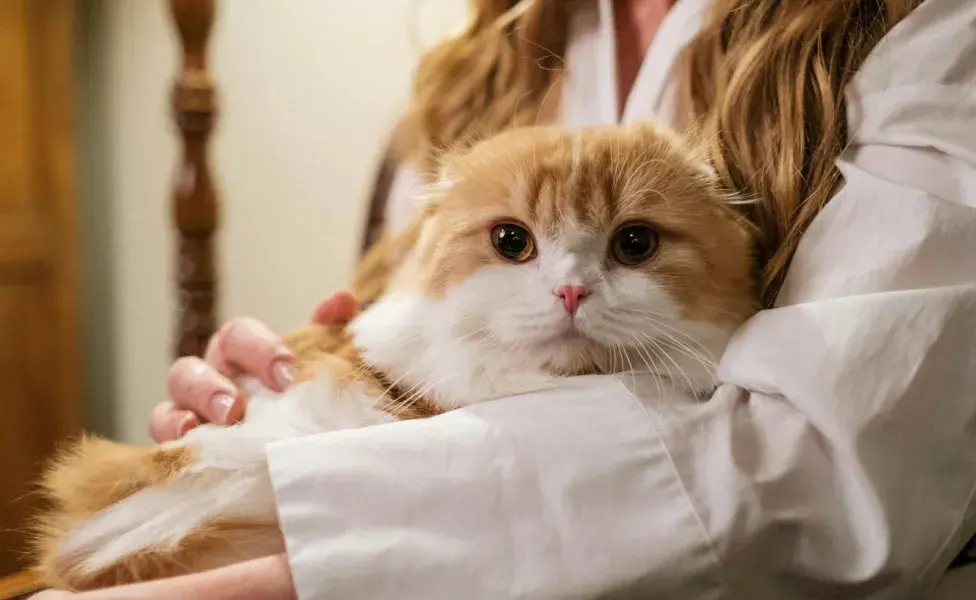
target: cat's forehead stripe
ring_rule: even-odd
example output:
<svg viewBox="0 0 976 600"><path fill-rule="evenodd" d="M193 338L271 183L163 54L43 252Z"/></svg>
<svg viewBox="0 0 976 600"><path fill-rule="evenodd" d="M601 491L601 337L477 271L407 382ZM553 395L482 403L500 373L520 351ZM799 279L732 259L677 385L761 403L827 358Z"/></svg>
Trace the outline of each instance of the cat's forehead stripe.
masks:
<svg viewBox="0 0 976 600"><path fill-rule="evenodd" d="M593 225L598 224L589 222L600 215L594 213L594 209L602 204L601 199L593 197L592 188L584 179L576 177L566 168L566 163L556 160L534 170L531 182L523 188L526 196L512 200L525 205L532 224L544 235L554 235L568 222Z"/></svg>

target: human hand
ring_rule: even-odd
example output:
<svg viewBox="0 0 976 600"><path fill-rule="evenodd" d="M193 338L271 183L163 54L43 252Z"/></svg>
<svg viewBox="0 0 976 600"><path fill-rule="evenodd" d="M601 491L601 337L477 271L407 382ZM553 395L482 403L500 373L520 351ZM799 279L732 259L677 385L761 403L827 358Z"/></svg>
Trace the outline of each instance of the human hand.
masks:
<svg viewBox="0 0 976 600"><path fill-rule="evenodd" d="M71 600L75 599L79 596L71 592L59 590L45 590L29 597L28 600Z"/></svg>
<svg viewBox="0 0 976 600"><path fill-rule="evenodd" d="M239 374L258 378L267 388L283 392L293 380L294 355L284 344L280 337L259 321L249 318L237 318L228 322L211 338L203 359L196 357L184 357L177 360L169 370L167 385L170 401L163 402L154 407L150 417L150 434L155 441L162 442L179 438L205 421L220 425L228 425L238 422L245 414L246 400L231 379ZM349 292L342 291L336 293L319 303L312 315L313 323L324 325L345 323L355 317L359 310L358 302Z"/></svg>
<svg viewBox="0 0 976 600"><path fill-rule="evenodd" d="M287 558L284 554L269 556L193 574L77 593L58 590L47 590L31 596L29 600L171 600L175 598L183 600L296 600L297 596L293 584Z"/></svg>

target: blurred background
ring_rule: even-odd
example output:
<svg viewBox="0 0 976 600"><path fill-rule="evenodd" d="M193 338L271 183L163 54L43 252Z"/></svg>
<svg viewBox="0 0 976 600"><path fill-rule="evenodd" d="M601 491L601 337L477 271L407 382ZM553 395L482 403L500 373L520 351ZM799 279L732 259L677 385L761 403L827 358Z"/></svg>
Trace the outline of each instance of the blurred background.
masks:
<svg viewBox="0 0 976 600"><path fill-rule="evenodd" d="M181 151L171 109L172 85L180 64L180 47L168 0L0 0L0 416L0 576L15 572L22 538L18 534L30 503L30 480L54 443L83 424L91 431L132 442L146 442L149 408L165 398L165 376L173 357L176 253L171 190ZM218 1L209 48L210 68L217 90L219 111L209 153L221 211L217 238L218 318L251 314L280 331L304 325L316 301L347 283L361 243L369 197L389 133L406 104L414 62L431 43L461 26L468 3L457 0L282 0L256 2Z"/></svg>
<svg viewBox="0 0 976 600"><path fill-rule="evenodd" d="M218 93L219 111L210 154L222 209L218 238L221 316L254 315L279 331L305 323L316 301L347 283L359 249L372 186L387 137L407 101L413 64L425 47L461 23L467 3L459 0L371 0L367 2L324 0L226 1L218 2L210 46L211 70ZM170 359L174 307L171 184L180 154L170 110L170 90L178 68L179 46L168 2L157 0L97 0L78 3L81 36L78 60L81 193L86 350L90 366L87 398L91 425L127 440L146 441L148 408L163 398L165 375Z"/></svg>

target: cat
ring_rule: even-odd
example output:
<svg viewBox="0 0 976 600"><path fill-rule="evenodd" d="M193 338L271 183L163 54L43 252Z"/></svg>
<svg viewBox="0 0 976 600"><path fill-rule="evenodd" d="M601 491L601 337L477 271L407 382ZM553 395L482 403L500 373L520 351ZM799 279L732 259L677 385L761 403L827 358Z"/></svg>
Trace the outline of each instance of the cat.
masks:
<svg viewBox="0 0 976 600"><path fill-rule="evenodd" d="M752 230L733 205L736 201L686 140L650 124L627 127L600 127L571 131L545 126L509 131L447 155L415 224L371 253L354 290L369 304L347 327L309 327L286 338L298 357L299 383L279 395L248 382L251 399L245 421L233 427L200 426L178 441L154 447L126 446L90 436L72 445L50 466L41 484L54 508L39 517L35 555L40 573L50 586L80 590L190 573L284 550L263 449L271 441L321 432L432 416L470 404L556 386L562 377L649 370L692 395L704 397L715 387L715 363L735 329L757 310Z"/></svg>

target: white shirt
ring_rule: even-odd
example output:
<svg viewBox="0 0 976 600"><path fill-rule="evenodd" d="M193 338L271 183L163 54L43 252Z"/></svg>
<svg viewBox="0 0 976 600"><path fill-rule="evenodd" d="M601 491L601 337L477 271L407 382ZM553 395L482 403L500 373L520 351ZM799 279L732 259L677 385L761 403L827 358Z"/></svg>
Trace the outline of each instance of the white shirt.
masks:
<svg viewBox="0 0 976 600"><path fill-rule="evenodd" d="M928 0L889 33L868 59L847 91L851 144L837 162L847 182L816 219L802 240L775 308L754 316L734 338L719 366L720 387L708 403L658 395L656 386L638 377L591 377L567 382L568 389L494 401L429 419L325 434L271 445L268 456L295 583L301 599L662 598L697 599L922 598L936 587L949 561L976 528L976 1ZM610 0L602 0L574 23L561 118L567 125L617 122ZM673 110L672 68L681 49L700 27L705 0L679 0L656 35L621 120L668 119Z"/></svg>

